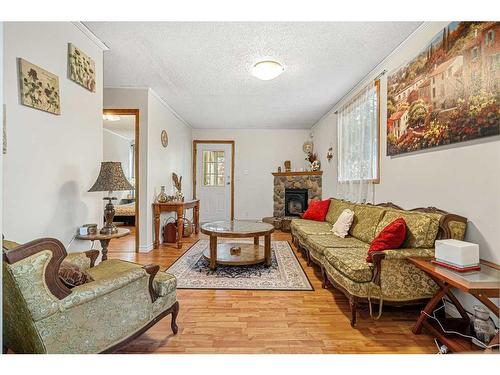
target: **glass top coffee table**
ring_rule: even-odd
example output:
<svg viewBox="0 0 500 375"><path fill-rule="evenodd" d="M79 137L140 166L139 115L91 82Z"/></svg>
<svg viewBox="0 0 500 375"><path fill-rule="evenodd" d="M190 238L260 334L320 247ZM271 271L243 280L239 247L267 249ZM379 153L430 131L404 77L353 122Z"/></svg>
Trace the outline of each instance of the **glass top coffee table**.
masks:
<svg viewBox="0 0 500 375"><path fill-rule="evenodd" d="M271 266L271 233L274 232L274 226L266 223L246 220L236 220L232 221L222 221L212 222L201 225L201 232L210 236L210 247L204 251L203 255L210 263L210 269L214 270L217 264L232 265L250 265L264 262L266 266ZM217 243L217 237L236 238L254 238L253 244L237 242L227 242ZM264 236L264 246L259 244L259 237Z"/></svg>

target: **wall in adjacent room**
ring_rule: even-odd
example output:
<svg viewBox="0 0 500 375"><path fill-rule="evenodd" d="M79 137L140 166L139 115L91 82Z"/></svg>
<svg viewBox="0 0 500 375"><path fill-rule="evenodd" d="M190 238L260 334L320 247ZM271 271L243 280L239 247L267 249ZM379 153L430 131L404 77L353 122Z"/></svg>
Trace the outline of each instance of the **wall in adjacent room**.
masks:
<svg viewBox="0 0 500 375"><path fill-rule="evenodd" d="M97 177L102 159L102 89L103 55L102 50L71 22L5 22L4 27L4 101L6 105L8 150L3 160L3 232L7 238L20 242L25 242L41 237L55 237L67 245L75 234L78 226L90 222L102 224L102 202L100 194L87 192ZM56 115L20 105L19 81L17 66L17 58L22 58L45 69L59 77L61 115ZM96 71L96 93L91 92L68 79L68 42L73 43L95 61ZM75 241L69 251L88 248L90 243Z"/></svg>
<svg viewBox="0 0 500 375"><path fill-rule="evenodd" d="M277 171L278 166L283 167L284 160L291 160L292 169L299 170L308 166L302 148L303 143L309 139L310 130L291 130L287 129L275 130L261 129L241 130L223 129L219 130L213 129L193 129L193 139L200 140L235 140L235 191L234 195L235 219L260 219L273 215L273 177L271 173Z"/></svg>
<svg viewBox="0 0 500 375"><path fill-rule="evenodd" d="M385 75L381 80L381 183L375 186L375 202L390 201L405 208L428 206L434 206L469 218L466 240L480 245L480 258L500 264L500 201L499 197L500 187L500 137L497 136L405 154L395 157L386 156L387 82ZM361 82L354 89L352 94L385 69L390 73L415 56L425 47L432 37L446 26L446 22L426 22ZM334 120L329 125L324 119L313 127L315 140L329 137L333 143L336 130ZM332 113L341 106L342 102L334 106L327 117L336 116ZM335 180L326 182L334 184L328 190L335 189ZM350 96L346 96L343 101L347 101ZM467 306L471 308L469 300Z"/></svg>
<svg viewBox="0 0 500 375"><path fill-rule="evenodd" d="M139 220L140 240L139 250L146 252L151 250L153 246L153 218L151 205L159 191L161 185L165 185L168 194L172 194L172 183L171 176L173 171L183 176L183 192L187 198L191 198L191 168L192 140L191 127L176 115L167 104L162 101L153 91L147 88L104 88L104 108L120 108L139 109L140 113L139 157L140 203L140 216ZM163 129L167 130L169 141L167 148L162 147L160 135Z"/></svg>
<svg viewBox="0 0 500 375"><path fill-rule="evenodd" d="M103 129L103 161L110 161L121 162L122 168L125 176L128 178L130 174L130 152L131 144L133 144L133 140L128 139L125 137L112 132L107 129ZM118 191L113 193L118 198L117 203L121 198L125 198L131 191Z"/></svg>

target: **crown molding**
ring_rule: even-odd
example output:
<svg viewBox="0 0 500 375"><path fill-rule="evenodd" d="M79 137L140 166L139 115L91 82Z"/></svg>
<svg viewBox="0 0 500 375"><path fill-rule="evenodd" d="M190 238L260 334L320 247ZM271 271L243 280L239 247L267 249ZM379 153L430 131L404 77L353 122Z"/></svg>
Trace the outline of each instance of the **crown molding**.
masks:
<svg viewBox="0 0 500 375"><path fill-rule="evenodd" d="M146 90L149 92L158 99L163 106L170 112L180 121L189 128L194 129L194 127L184 119L159 95L156 91L149 87L131 86L115 86L111 85L109 86L105 85L103 89L117 89L140 90Z"/></svg>
<svg viewBox="0 0 500 375"><path fill-rule="evenodd" d="M180 121L188 127L192 129L193 129L193 126L184 119L159 95L156 91L151 88L149 88L149 90L153 96L155 96L171 113Z"/></svg>
<svg viewBox="0 0 500 375"><path fill-rule="evenodd" d="M83 22L79 21L72 21L71 23L84 34L97 46L98 46L101 50L106 51L111 49L102 41L86 26L85 26Z"/></svg>

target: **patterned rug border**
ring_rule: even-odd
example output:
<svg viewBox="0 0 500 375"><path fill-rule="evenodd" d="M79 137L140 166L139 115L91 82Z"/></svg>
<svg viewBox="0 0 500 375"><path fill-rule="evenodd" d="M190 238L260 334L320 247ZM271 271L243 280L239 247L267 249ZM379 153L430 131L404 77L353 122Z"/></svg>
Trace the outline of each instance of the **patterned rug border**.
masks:
<svg viewBox="0 0 500 375"><path fill-rule="evenodd" d="M237 288L198 288L192 287L186 288L179 287L176 289L189 290L221 290L244 291L271 291L300 292L314 292L315 289L310 280L310 279L302 265L289 240L279 240L287 243L299 266L304 274L309 285L311 289L303 290L279 289L259 289ZM202 239L199 239L194 242L167 268L163 271L168 273L168 270L174 266L190 249L198 243Z"/></svg>

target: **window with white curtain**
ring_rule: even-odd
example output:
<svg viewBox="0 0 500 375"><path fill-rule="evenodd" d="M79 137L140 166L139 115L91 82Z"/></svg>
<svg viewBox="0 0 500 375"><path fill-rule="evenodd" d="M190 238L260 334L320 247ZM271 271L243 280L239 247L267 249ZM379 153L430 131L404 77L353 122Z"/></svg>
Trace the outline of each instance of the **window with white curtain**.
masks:
<svg viewBox="0 0 500 375"><path fill-rule="evenodd" d="M379 119L379 80L367 85L351 100L338 110L337 126L338 154L338 191L341 198L356 202L373 202L373 183L379 182Z"/></svg>

